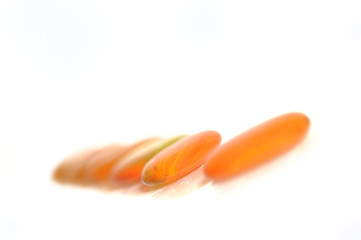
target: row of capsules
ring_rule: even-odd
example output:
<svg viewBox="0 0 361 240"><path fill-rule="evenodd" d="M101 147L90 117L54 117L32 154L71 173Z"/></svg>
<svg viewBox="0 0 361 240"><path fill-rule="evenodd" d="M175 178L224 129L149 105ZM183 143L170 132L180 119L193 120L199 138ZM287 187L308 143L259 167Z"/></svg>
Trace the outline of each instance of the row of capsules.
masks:
<svg viewBox="0 0 361 240"><path fill-rule="evenodd" d="M305 114L293 112L281 115L256 126L221 145L221 135L215 131L207 131L188 136L179 136L167 139L155 138L149 138L128 146L115 144L83 152L72 156L61 163L54 171L54 178L60 182L98 184L96 183L129 184L140 182L149 187L160 187L176 181L186 176L203 165L205 175L212 180L219 181L229 179L256 167L290 150L304 139L310 127L310 120Z"/></svg>

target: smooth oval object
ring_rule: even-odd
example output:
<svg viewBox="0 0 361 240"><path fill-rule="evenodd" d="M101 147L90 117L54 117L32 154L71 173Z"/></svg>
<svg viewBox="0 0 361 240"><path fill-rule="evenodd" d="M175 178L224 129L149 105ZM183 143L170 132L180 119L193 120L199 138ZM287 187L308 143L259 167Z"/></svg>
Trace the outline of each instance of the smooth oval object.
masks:
<svg viewBox="0 0 361 240"><path fill-rule="evenodd" d="M120 161L121 161L124 156L131 151L138 150L145 146L160 138L147 138L149 139L142 140L136 143L126 147L121 146L113 145L106 147L92 158L89 162L85 169L84 174L88 181L92 183L102 182L110 180L110 175L113 167Z"/></svg>
<svg viewBox="0 0 361 240"><path fill-rule="evenodd" d="M117 165L113 167L111 177L115 182L120 183L131 183L136 182L140 180L142 171L147 162L152 158L158 153L186 136L183 135L182 136L178 136L167 139L160 139L151 143L139 150L131 152L125 156L123 158Z"/></svg>
<svg viewBox="0 0 361 240"><path fill-rule="evenodd" d="M91 149L87 149L77 153L70 156L60 163L55 170L54 169L53 176L54 180L58 181L59 182L78 183L82 181L84 172L84 167L89 160L90 159L100 151L99 149L95 148Z"/></svg>
<svg viewBox="0 0 361 240"><path fill-rule="evenodd" d="M128 147L129 146L125 146L117 144L112 144L104 147L96 154L89 160L84 168L84 181L91 183L104 181L108 179L108 173L114 163L113 163L118 157L122 156Z"/></svg>
<svg viewBox="0 0 361 240"><path fill-rule="evenodd" d="M204 164L206 157L221 143L221 135L215 131L207 131L186 137L160 152L146 164L142 172L142 181L145 185L153 187L162 186L179 179L190 173Z"/></svg>
<svg viewBox="0 0 361 240"><path fill-rule="evenodd" d="M310 125L310 121L308 117L301 113L289 113L277 117L267 121L241 134L222 145L215 151L208 158L204 168L206 175L213 179L218 180L226 179L237 175L251 169L272 159L286 152L303 140L309 129Z"/></svg>

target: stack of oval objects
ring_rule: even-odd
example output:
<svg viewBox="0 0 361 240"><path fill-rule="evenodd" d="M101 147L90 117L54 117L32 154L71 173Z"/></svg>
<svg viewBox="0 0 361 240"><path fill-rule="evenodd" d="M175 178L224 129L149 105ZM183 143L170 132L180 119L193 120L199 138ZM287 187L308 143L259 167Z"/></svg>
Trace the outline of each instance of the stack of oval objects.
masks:
<svg viewBox="0 0 361 240"><path fill-rule="evenodd" d="M203 170L208 178L215 181L223 181L235 177L275 158L290 150L304 139L310 127L310 119L302 113L288 113L269 120L239 135L225 143L221 144L221 135L215 131L206 131L187 136L183 135L165 139L156 137L146 139L127 146L116 144L109 145L101 148L87 150L72 156L63 161L54 171L54 179L60 182L83 184L94 184L109 183L119 185L127 185L141 182L146 186L154 188L165 186L182 178L204 165Z"/></svg>

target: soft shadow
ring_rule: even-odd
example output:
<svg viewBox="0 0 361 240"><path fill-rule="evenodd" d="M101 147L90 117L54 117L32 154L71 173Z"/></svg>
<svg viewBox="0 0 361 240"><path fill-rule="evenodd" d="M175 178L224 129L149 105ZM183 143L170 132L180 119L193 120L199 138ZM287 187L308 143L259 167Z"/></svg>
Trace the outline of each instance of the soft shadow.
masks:
<svg viewBox="0 0 361 240"><path fill-rule="evenodd" d="M154 198L161 199L171 199L183 197L203 187L209 183L209 179L205 176L203 169L203 167L201 167L189 174L183 178L175 182L160 188L150 190L152 191L151 193Z"/></svg>
<svg viewBox="0 0 361 240"><path fill-rule="evenodd" d="M115 192L119 192L123 194L130 195L135 195L144 194L149 192L149 189L141 183L140 179L139 181L128 183L107 182L95 185L92 186L95 187L100 190L110 192L110 191Z"/></svg>

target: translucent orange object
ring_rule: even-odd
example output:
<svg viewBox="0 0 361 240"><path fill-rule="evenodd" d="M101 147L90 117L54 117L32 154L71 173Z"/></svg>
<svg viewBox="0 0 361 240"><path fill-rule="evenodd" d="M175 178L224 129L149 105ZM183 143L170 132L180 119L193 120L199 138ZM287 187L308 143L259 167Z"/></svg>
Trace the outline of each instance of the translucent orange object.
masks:
<svg viewBox="0 0 361 240"><path fill-rule="evenodd" d="M186 137L160 152L146 164L142 172L142 180L145 185L150 186L159 186L164 185L181 178L203 165L206 158L221 142L221 136L218 132L212 131L206 131L190 136Z"/></svg>
<svg viewBox="0 0 361 240"><path fill-rule="evenodd" d="M83 177L83 172L86 162L99 152L99 149L88 149L75 154L69 157L59 164L59 165L54 171L53 176L54 180L61 182L74 182L72 183L79 182Z"/></svg>
<svg viewBox="0 0 361 240"><path fill-rule="evenodd" d="M255 127L239 135L221 146L209 156L204 169L206 174L211 178L219 180L229 178L253 168L274 158L286 152L299 143L306 135L310 126L310 121L308 117L301 113L288 113L274 118Z"/></svg>
<svg viewBox="0 0 361 240"><path fill-rule="evenodd" d="M122 158L123 159L114 166L112 171L111 178L117 182L124 183L130 183L138 181L141 179L141 173L146 163L159 152L178 141L185 136L178 136L173 138L165 139L161 139L157 141L154 141L141 149L136 151L131 152Z"/></svg>
<svg viewBox="0 0 361 240"><path fill-rule="evenodd" d="M83 171L84 173L84 178L86 181L91 183L94 182L106 180L108 175L107 172L107 168L111 169L114 160L120 156L126 151L127 147L117 144L113 144L104 147L87 162L85 166Z"/></svg>
<svg viewBox="0 0 361 240"><path fill-rule="evenodd" d="M84 174L88 181L93 182L101 182L109 180L111 171L113 167L117 162L121 161L124 156L131 151L138 150L150 143L158 139L159 138L148 138L150 139L143 140L134 144L130 146L125 147L121 146L113 145L107 147L102 150L91 159L85 168Z"/></svg>

